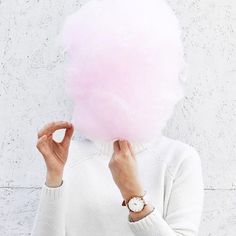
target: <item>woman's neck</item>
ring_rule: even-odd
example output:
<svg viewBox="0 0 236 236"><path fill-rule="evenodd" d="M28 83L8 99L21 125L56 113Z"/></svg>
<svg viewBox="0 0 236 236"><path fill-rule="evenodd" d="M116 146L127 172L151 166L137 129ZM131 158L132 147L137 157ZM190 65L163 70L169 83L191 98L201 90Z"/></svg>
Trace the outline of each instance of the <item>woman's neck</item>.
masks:
<svg viewBox="0 0 236 236"><path fill-rule="evenodd" d="M110 158L113 152L113 142L115 141L104 141L92 140L92 141L99 152L102 156L106 156L109 158ZM159 143L162 137L162 135L159 135L147 142L140 143L130 142L132 149L135 155L150 147Z"/></svg>

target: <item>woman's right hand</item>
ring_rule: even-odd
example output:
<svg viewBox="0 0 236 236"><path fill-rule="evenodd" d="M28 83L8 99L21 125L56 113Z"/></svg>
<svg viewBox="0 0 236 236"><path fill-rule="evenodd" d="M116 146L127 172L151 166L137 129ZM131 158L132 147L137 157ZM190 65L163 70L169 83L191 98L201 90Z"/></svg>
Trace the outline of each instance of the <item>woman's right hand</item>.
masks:
<svg viewBox="0 0 236 236"><path fill-rule="evenodd" d="M68 122L64 121L59 121L57 122L52 122L45 125L38 133L38 140L36 146L43 156L46 164L47 169L46 184L49 187L57 187L61 185L62 181L64 167L67 160L69 147L71 139L73 134L74 128L72 124ZM61 142L56 142L53 138L53 133L60 129L66 129L64 137Z"/></svg>

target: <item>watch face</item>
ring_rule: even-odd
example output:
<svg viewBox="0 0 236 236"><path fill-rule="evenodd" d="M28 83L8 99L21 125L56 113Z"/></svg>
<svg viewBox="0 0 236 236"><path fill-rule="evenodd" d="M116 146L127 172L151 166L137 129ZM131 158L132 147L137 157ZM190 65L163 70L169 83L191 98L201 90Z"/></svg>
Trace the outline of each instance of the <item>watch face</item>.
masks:
<svg viewBox="0 0 236 236"><path fill-rule="evenodd" d="M130 210L134 212L138 212L142 210L144 206L144 202L142 198L138 197L134 197L130 199L128 203L128 206Z"/></svg>

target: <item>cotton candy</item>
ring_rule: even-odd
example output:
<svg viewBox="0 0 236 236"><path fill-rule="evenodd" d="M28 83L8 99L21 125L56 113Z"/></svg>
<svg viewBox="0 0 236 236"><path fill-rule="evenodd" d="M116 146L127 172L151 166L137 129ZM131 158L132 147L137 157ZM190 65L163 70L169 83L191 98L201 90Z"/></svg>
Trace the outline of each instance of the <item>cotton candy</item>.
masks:
<svg viewBox="0 0 236 236"><path fill-rule="evenodd" d="M176 104L184 95L183 85L179 79L185 65L181 37L181 30L176 16L166 2L158 0L91 0L66 19L62 31L62 42L68 56L65 73L65 90L74 103L72 118L75 128L88 139L103 141L112 141L118 139L125 139L135 143L146 142L161 134L164 127L171 115Z"/></svg>

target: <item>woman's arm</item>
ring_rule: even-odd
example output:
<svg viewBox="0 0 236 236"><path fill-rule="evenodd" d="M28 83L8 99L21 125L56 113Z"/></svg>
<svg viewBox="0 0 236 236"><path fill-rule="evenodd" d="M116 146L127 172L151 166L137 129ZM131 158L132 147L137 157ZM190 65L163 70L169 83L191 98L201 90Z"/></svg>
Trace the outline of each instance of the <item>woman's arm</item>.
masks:
<svg viewBox="0 0 236 236"><path fill-rule="evenodd" d="M204 193L204 189L202 176L201 163L200 158L198 154L195 150L191 149L187 154L186 152L186 157L182 163L176 175L173 179L172 191L169 199L167 213L163 219L156 206L153 212L148 215L140 220L133 222L128 221L128 223L135 236L197 236L199 228L201 217L203 205Z"/></svg>
<svg viewBox="0 0 236 236"><path fill-rule="evenodd" d="M34 220L34 223L31 234L33 236L65 236L65 218L66 196L65 185L62 181L62 184L58 187L48 187L45 183L42 187L41 195L38 207L36 216Z"/></svg>
<svg viewBox="0 0 236 236"><path fill-rule="evenodd" d="M63 175L64 169L68 156L70 143L73 133L73 125L67 122L53 122L46 125L39 131L38 135L37 148L41 153L44 159L47 168L47 172L46 181L42 188L40 199L36 216L34 222L31 234L33 236L65 236L65 229L66 193L66 182L63 181ZM66 129L64 137L61 142L56 142L53 138L53 133L59 129Z"/></svg>

